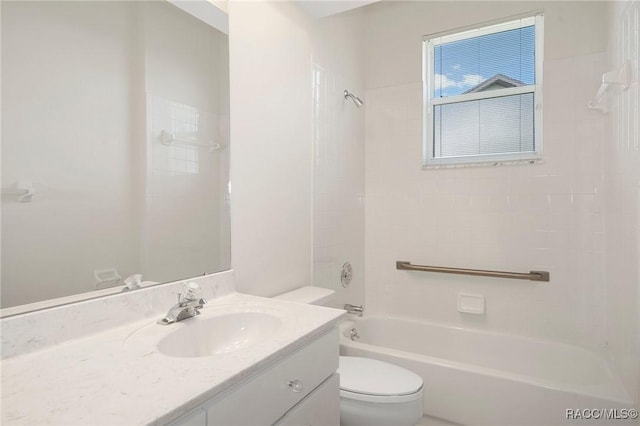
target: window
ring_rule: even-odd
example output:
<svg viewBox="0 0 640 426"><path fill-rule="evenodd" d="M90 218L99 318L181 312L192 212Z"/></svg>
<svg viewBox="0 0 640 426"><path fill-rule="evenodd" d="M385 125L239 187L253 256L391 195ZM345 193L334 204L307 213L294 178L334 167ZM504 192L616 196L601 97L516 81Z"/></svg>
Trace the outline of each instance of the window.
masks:
<svg viewBox="0 0 640 426"><path fill-rule="evenodd" d="M424 128L424 163L426 167L433 166L504 161L533 160L542 158L542 52L543 16L539 14L477 28L423 37Z"/></svg>

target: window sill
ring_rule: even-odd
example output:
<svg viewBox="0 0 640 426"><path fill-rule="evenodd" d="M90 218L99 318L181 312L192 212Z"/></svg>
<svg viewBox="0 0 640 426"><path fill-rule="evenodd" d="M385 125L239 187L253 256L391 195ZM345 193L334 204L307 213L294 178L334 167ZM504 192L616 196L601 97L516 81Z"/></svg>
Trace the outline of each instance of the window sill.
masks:
<svg viewBox="0 0 640 426"><path fill-rule="evenodd" d="M519 165L527 165L540 164L544 163L544 160L540 158L531 158L533 159L510 160L498 160L477 162L446 164L431 164L422 166L422 170L452 169L459 168L484 167L510 166Z"/></svg>

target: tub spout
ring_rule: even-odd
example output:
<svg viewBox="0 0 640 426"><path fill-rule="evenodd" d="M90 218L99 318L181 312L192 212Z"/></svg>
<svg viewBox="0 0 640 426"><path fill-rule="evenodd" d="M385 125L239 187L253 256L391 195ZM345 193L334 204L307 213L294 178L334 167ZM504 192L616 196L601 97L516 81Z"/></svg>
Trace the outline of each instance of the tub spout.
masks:
<svg viewBox="0 0 640 426"><path fill-rule="evenodd" d="M359 305L345 304L343 309L345 310L350 314L355 314L361 317L363 314L364 309L362 305Z"/></svg>

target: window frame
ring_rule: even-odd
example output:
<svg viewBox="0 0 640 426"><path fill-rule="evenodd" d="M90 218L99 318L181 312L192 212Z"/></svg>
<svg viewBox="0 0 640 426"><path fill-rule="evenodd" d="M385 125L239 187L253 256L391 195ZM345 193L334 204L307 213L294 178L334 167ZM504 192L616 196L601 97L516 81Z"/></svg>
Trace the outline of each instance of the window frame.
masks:
<svg viewBox="0 0 640 426"><path fill-rule="evenodd" d="M544 15L541 10L529 13L448 31L423 36L423 68L422 72L423 90L423 169L446 166L458 166L488 163L495 164L510 162L534 162L542 160L543 134L543 99ZM534 25L534 59L535 83L531 85L507 88L435 98L435 62L434 57L435 47L447 43L529 26ZM434 106L515 95L533 92L534 114L533 138L534 151L504 153L478 154L459 156L435 157L434 125Z"/></svg>

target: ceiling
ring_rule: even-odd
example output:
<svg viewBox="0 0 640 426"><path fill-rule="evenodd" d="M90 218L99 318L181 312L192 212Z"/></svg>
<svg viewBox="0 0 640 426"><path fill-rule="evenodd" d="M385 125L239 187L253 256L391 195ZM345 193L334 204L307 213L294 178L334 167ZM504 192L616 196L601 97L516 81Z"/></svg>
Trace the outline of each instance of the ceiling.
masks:
<svg viewBox="0 0 640 426"><path fill-rule="evenodd" d="M320 18L325 17L363 6L380 1L378 0L295 0L296 2L306 13L315 18Z"/></svg>

